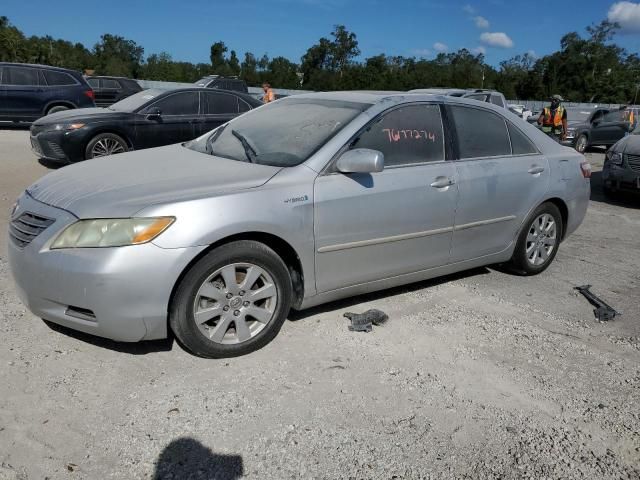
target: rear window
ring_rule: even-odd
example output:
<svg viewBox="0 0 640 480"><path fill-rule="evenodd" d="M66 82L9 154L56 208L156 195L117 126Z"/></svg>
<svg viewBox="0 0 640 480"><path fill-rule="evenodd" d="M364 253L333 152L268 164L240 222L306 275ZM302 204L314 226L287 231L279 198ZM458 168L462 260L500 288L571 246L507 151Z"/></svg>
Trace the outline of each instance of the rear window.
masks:
<svg viewBox="0 0 640 480"><path fill-rule="evenodd" d="M76 85L77 83L73 77L67 73L49 70L42 70L46 81L49 86L61 86Z"/></svg>
<svg viewBox="0 0 640 480"><path fill-rule="evenodd" d="M99 79L95 78L89 78L88 77L87 82L91 87L95 89L99 88Z"/></svg>
<svg viewBox="0 0 640 480"><path fill-rule="evenodd" d="M491 95L491 103L498 106L503 107L504 107L504 103L499 95Z"/></svg>
<svg viewBox="0 0 640 480"><path fill-rule="evenodd" d="M505 120L500 116L488 111L476 108L452 106L453 117L458 140L459 154L461 159L469 158L511 155L511 148Z"/></svg>

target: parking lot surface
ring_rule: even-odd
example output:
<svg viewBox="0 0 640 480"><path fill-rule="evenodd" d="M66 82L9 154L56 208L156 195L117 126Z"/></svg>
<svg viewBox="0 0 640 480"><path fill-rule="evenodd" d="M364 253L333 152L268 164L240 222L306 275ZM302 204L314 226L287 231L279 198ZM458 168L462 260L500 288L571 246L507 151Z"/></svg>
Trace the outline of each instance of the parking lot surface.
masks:
<svg viewBox="0 0 640 480"><path fill-rule="evenodd" d="M629 198L611 201L602 196L598 171L604 158L601 150L586 154L594 167L592 201L583 226L562 245L555 261L547 271L536 277L518 277L494 268L486 268L330 304L308 311L292 313L275 342L248 356L225 360L205 360L189 355L171 340L124 345L51 326L30 314L16 296L6 260L7 220L11 205L22 190L47 172L29 150L27 130L0 129L0 354L0 479L265 478L640 478L640 200ZM391 320L369 333L348 332L344 311L361 312L371 307L385 311ZM572 288L586 284L624 315L606 324L595 321L590 304Z"/></svg>

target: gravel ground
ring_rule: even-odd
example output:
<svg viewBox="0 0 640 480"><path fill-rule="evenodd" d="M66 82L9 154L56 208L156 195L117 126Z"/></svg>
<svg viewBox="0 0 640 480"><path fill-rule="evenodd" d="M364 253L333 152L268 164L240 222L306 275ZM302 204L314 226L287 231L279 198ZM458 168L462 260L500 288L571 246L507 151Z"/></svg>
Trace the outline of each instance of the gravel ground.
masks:
<svg viewBox="0 0 640 480"><path fill-rule="evenodd" d="M605 201L595 173L592 200L584 225L562 245L555 262L542 276L523 278L487 268L335 303L292 315L273 344L246 357L217 361L191 357L172 341L120 344L49 326L28 312L16 297L6 261L6 238L0 238L0 366L0 479L85 479L382 478L536 478L640 479L640 247L640 200ZM27 149L28 131L0 129L0 230L5 231L9 207L21 190L46 172ZM368 334L349 332L342 312L378 308L389 314L390 322ZM609 323L596 323L590 306L572 287L587 283L624 315ZM602 152L587 154L597 171L603 162Z"/></svg>

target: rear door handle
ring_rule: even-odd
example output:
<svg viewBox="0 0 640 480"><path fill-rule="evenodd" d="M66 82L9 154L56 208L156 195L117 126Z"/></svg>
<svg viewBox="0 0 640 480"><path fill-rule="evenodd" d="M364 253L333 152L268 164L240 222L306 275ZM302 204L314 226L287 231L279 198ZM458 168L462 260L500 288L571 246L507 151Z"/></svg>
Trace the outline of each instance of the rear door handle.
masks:
<svg viewBox="0 0 640 480"><path fill-rule="evenodd" d="M542 173L545 169L545 168L541 166L533 165L528 171L529 174L536 175Z"/></svg>
<svg viewBox="0 0 640 480"><path fill-rule="evenodd" d="M451 186L455 184L455 182L452 178L444 176L440 176L436 177L435 181L430 184L431 187L438 188L445 188Z"/></svg>

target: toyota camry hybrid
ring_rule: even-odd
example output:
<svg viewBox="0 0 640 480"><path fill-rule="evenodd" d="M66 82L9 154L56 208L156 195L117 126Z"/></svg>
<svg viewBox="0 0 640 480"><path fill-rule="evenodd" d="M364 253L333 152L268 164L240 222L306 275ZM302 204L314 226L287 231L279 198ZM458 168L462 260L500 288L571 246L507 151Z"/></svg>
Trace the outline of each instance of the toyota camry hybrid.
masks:
<svg viewBox="0 0 640 480"><path fill-rule="evenodd" d="M590 167L581 154L560 145L502 108L472 100L437 95L338 92L297 95L257 108L190 142L83 162L49 174L23 192L11 214L9 260L21 299L36 316L72 328L123 342L165 338L172 332L181 344L196 355L217 358L244 354L265 346L278 333L291 308L302 309L334 300L490 264L509 262L518 273L533 275L548 268L562 242L582 223L588 205Z"/></svg>

